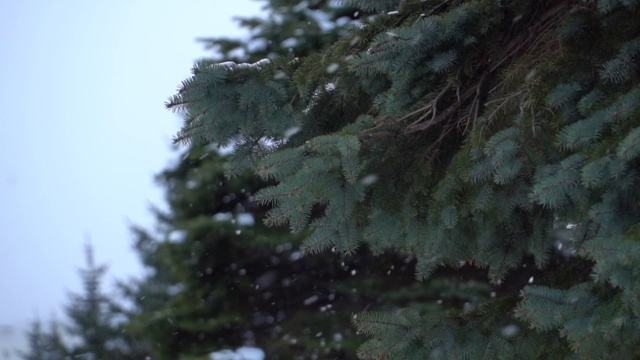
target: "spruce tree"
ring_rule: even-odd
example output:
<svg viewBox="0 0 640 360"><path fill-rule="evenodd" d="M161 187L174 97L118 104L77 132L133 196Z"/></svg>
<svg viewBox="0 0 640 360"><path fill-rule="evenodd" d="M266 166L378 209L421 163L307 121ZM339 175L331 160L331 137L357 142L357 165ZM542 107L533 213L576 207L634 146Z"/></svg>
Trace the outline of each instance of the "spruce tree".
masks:
<svg viewBox="0 0 640 360"><path fill-rule="evenodd" d="M31 325L31 329L27 332L27 336L28 344L29 349L27 353L22 353L21 355L24 360L42 360L48 350L46 342L46 335L42 328L42 324L40 320L35 320Z"/></svg>
<svg viewBox="0 0 640 360"><path fill-rule="evenodd" d="M58 323L55 321L50 321L50 330L48 331L42 328L42 322L38 319L32 323L31 328L27 333L28 351L20 353L21 358L25 360L66 360L71 359L70 353L62 338Z"/></svg>
<svg viewBox="0 0 640 360"><path fill-rule="evenodd" d="M107 268L95 264L92 247L87 243L86 250L86 268L80 270L83 286L82 293L72 293L68 302L65 306L68 322L49 321L49 331L44 330L39 319L34 321L31 328L27 333L28 345L28 352L20 354L24 360L58 360L77 359L100 360L125 360L144 359L148 354L148 348L142 340L132 337L127 328L129 314L123 306L103 292L101 288L102 280Z"/></svg>
<svg viewBox="0 0 640 360"><path fill-rule="evenodd" d="M63 332L60 323L53 319L50 323L50 330L46 337L49 346L49 350L51 355L50 360L60 359L63 360L71 359L71 355L67 344L65 344L63 337Z"/></svg>
<svg viewBox="0 0 640 360"><path fill-rule="evenodd" d="M372 14L330 47L297 59L271 57L247 63L201 61L194 66L193 74L167 103L167 107L184 113L185 122L175 142L235 147L225 167L230 178L250 170L275 184L256 193L255 200L272 207L263 218L267 225L287 225L293 233L307 234L302 248L308 255L330 250L349 255L365 244L379 254L391 247L417 259L416 277L427 282L438 268L477 269L495 289L497 295L473 306L452 307L439 313L423 312L411 306L399 311L359 313L353 323L368 339L358 351L361 358L392 359L456 358L640 358L640 290L637 279L640 271L638 167L640 154L640 23L637 19L640 0L488 1L353 0L344 2Z"/></svg>
<svg viewBox="0 0 640 360"><path fill-rule="evenodd" d="M84 290L82 294L71 294L70 302L66 307L67 314L70 319L70 323L67 328L70 334L80 339L80 344L73 349L74 356L79 356L94 360L107 358L106 342L113 334L113 329L106 315L109 301L100 289L102 279L107 267L95 265L93 251L91 245L87 244L85 249L86 263L86 268L80 270Z"/></svg>
<svg viewBox="0 0 640 360"><path fill-rule="evenodd" d="M69 302L66 306L66 312L70 320L66 327L67 332L74 341L72 346L69 346L72 357L91 360L124 360L144 358L147 353L143 343L131 337L124 325L127 321L126 314L118 304L101 289L102 279L107 269L106 267L95 264L93 250L90 244L86 244L86 268L80 270L83 286L83 292L79 294L72 294Z"/></svg>

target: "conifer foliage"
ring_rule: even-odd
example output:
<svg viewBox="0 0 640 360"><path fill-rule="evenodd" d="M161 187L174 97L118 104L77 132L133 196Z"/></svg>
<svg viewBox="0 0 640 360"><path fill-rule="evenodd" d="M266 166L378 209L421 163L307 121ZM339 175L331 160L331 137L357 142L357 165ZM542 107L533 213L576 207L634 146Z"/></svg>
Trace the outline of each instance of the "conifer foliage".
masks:
<svg viewBox="0 0 640 360"><path fill-rule="evenodd" d="M486 1L353 0L344 2L371 13L328 49L296 59L270 58L251 63L199 62L166 107L185 113L185 123L175 142L235 146L226 166L227 176L236 176L248 169L276 184L255 194L258 201L273 206L264 219L268 225L287 224L294 233L310 230L303 247L308 254L332 249L350 255L364 242L379 254L389 247L417 257L416 277L426 281L437 268L470 266L487 270L488 282L509 290L473 309L425 314L410 308L393 313L365 312L354 318L356 328L369 337L358 353L364 359L485 358L639 358L640 340L640 194L637 189L640 148L640 23L637 18L640 0ZM529 263L538 268L535 278L513 283L512 273Z"/></svg>

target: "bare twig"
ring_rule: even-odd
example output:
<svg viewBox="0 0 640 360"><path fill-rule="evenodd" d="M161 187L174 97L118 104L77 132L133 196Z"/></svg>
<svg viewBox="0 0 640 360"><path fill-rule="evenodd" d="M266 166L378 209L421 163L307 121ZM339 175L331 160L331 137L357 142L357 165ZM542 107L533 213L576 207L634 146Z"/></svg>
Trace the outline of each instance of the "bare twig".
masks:
<svg viewBox="0 0 640 360"><path fill-rule="evenodd" d="M488 73L489 72L485 71L479 80L476 86L469 89L461 95L459 100L450 105L447 109L434 118L428 122L424 123L415 123L407 126L405 130L405 134L413 133L415 132L422 131L439 123L447 119L459 109L462 105L464 103L481 88L486 80Z"/></svg>

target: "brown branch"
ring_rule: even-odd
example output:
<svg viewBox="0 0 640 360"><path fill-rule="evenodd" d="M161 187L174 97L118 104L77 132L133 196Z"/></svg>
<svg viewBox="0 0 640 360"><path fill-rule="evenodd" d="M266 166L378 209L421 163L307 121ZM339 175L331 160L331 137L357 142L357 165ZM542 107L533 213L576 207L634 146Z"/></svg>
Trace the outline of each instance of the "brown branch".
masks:
<svg viewBox="0 0 640 360"><path fill-rule="evenodd" d="M421 112L426 111L418 120L406 127L405 134L408 134L425 130L446 120L452 116L458 110L475 94L471 108L477 118L479 110L479 104L476 104L479 98L479 92L488 75L493 73L503 66L505 62L510 59L526 46L537 46L548 33L562 13L567 10L568 1L561 1L555 6L548 10L540 16L540 21L535 25L522 32L508 42L505 47L505 55L497 62L491 65L491 67L483 73L477 84L466 91L453 103L443 112L436 116L436 102L448 88L448 86L441 92L433 102L420 109L403 116L400 121ZM428 114L433 114L432 119L427 122L422 122ZM506 101L498 107L499 110ZM507 100L513 97L509 96Z"/></svg>
<svg viewBox="0 0 640 360"><path fill-rule="evenodd" d="M435 118L437 109L437 103L451 87L451 84L447 84L443 90L437 95L435 99L428 104L422 108L412 112L402 117L397 121L402 121L406 119L411 116L416 114L423 110L428 110L420 116L415 122L409 125L410 126L417 124L421 122L431 113L432 115L432 120Z"/></svg>
<svg viewBox="0 0 640 360"><path fill-rule="evenodd" d="M452 115L472 96L480 89L486 80L487 76L489 72L485 71L479 80L476 86L473 87L464 92L460 97L460 99L452 104L443 112L438 115L438 116L427 122L409 125L405 130L405 134L408 134L420 131L422 131L440 123L445 120L446 120Z"/></svg>

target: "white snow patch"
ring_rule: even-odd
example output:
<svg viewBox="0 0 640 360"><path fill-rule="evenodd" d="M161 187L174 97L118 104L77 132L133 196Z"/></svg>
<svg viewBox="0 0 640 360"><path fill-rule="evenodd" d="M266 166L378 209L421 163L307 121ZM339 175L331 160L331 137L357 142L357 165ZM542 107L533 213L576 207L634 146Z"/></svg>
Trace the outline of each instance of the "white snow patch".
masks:
<svg viewBox="0 0 640 360"><path fill-rule="evenodd" d="M232 68L236 66L237 64L235 62L231 61L226 61L218 64L219 66L228 68Z"/></svg>
<svg viewBox="0 0 640 360"><path fill-rule="evenodd" d="M284 137L287 139L298 133L302 130L301 127L295 126L288 128L284 133Z"/></svg>
<svg viewBox="0 0 640 360"><path fill-rule="evenodd" d="M176 284L167 287L167 294L171 296L174 296L178 294L184 290L184 288L183 284Z"/></svg>
<svg viewBox="0 0 640 360"><path fill-rule="evenodd" d="M243 226L253 226L255 223L255 219L251 213L238 213L236 217L237 224Z"/></svg>
<svg viewBox="0 0 640 360"><path fill-rule="evenodd" d="M288 77L287 73L281 70L279 70L274 73L274 80L282 80L288 78Z"/></svg>
<svg viewBox="0 0 640 360"><path fill-rule="evenodd" d="M512 337L516 335L519 331L520 330L518 326L514 324L511 324L506 326L501 329L501 334L506 337Z"/></svg>
<svg viewBox="0 0 640 360"><path fill-rule="evenodd" d="M341 64L335 63L333 63L326 67L326 72L330 74L334 73L339 69L340 65Z"/></svg>
<svg viewBox="0 0 640 360"><path fill-rule="evenodd" d="M264 38L258 38L251 40L246 46L249 52L255 52L257 51L266 49L268 45L267 40Z"/></svg>
<svg viewBox="0 0 640 360"><path fill-rule="evenodd" d="M314 295L304 300L304 305L308 306L318 301L319 299L320 298L316 295Z"/></svg>
<svg viewBox="0 0 640 360"><path fill-rule="evenodd" d="M321 29L325 32L327 32L335 28L335 24L330 17L328 13L321 11L305 9L304 13L308 16L316 21Z"/></svg>
<svg viewBox="0 0 640 360"><path fill-rule="evenodd" d="M228 212L223 212L225 213L216 213L213 217L214 220L217 221L230 221L233 217L232 213Z"/></svg>
<svg viewBox="0 0 640 360"><path fill-rule="evenodd" d="M197 187L198 186L198 182L197 181L192 179L193 180L188 180L186 184L187 189L193 189Z"/></svg>
<svg viewBox="0 0 640 360"><path fill-rule="evenodd" d="M187 232L183 230L173 230L169 235L169 242L174 243L183 243L187 236Z"/></svg>
<svg viewBox="0 0 640 360"><path fill-rule="evenodd" d="M292 252L289 257L289 260L293 262L300 260L303 256L303 253L299 251L294 251L296 252Z"/></svg>
<svg viewBox="0 0 640 360"><path fill-rule="evenodd" d="M367 186L371 185L377 182L379 178L377 175L374 174L370 174L365 176L360 181L362 185Z"/></svg>
<svg viewBox="0 0 640 360"><path fill-rule="evenodd" d="M211 353L210 356L211 360L265 360L265 353L261 348L243 346L239 348L235 351L229 350L224 350Z"/></svg>
<svg viewBox="0 0 640 360"><path fill-rule="evenodd" d="M284 48L292 48L298 45L298 39L294 38L293 36L282 41L280 45Z"/></svg>
<svg viewBox="0 0 640 360"><path fill-rule="evenodd" d="M235 62L231 61L222 62L217 64L218 67L224 67L230 70L237 69L261 69L261 67L265 65L270 63L270 60L265 58L258 61L254 63L244 63L236 64Z"/></svg>
<svg viewBox="0 0 640 360"><path fill-rule="evenodd" d="M291 10L295 12L303 11L307 8L309 7L309 3L306 1L301 1L298 5L294 6Z"/></svg>

